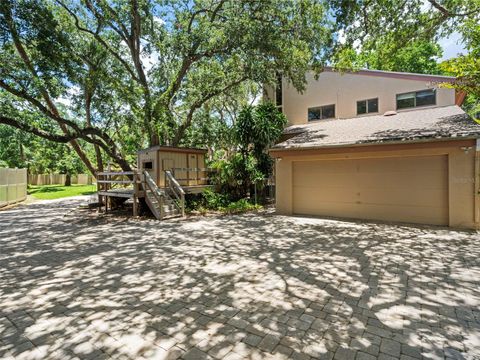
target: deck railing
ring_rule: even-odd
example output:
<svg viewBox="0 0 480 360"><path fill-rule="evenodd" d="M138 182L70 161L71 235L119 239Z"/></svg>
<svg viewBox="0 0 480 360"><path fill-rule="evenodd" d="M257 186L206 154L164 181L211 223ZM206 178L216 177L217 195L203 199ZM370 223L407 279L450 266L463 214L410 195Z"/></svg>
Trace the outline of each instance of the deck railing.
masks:
<svg viewBox="0 0 480 360"><path fill-rule="evenodd" d="M97 192L99 205L99 212L103 203L105 206L105 213L108 208L108 200L112 201L111 197L124 198L124 199L133 198L133 210L134 216L137 216L137 198L139 191L139 185L141 182L141 175L135 171L121 171L117 172L113 171L108 171L104 172L99 172L96 174L97 182Z"/></svg>
<svg viewBox="0 0 480 360"><path fill-rule="evenodd" d="M144 171L143 176L144 174L145 184L146 190L149 190L156 200L158 205L159 206L155 206L152 202L151 206L157 210L153 210L158 212L159 221L163 219L165 215L163 206L165 201L165 197L164 193L160 190L148 171ZM148 194L146 194L146 201L149 202Z"/></svg>
<svg viewBox="0 0 480 360"><path fill-rule="evenodd" d="M182 216L185 216L185 192L177 180L170 171L166 170L165 173L165 183L166 187L170 192L173 196L173 202L179 211L181 212Z"/></svg>
<svg viewBox="0 0 480 360"><path fill-rule="evenodd" d="M97 189L99 192L104 191L108 191L116 188L121 189L129 188L134 189L136 184L141 183L140 174L135 171L122 171L118 172L112 171L107 171L105 172L97 172Z"/></svg>
<svg viewBox="0 0 480 360"><path fill-rule="evenodd" d="M181 186L192 186L211 185L212 181L212 174L216 172L216 169L208 168L172 168L171 173Z"/></svg>

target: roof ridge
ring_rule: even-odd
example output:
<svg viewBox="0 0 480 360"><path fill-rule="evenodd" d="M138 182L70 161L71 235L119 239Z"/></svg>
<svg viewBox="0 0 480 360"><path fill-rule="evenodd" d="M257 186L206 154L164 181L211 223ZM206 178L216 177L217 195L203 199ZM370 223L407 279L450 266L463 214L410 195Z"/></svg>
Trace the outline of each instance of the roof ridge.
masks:
<svg viewBox="0 0 480 360"><path fill-rule="evenodd" d="M401 72L382 70L371 69L345 70L344 71L335 69L334 67L328 66L323 67L323 71L333 72L338 73L342 73L342 72L354 75L379 76L398 78L411 79L437 79L452 80L456 80L456 77L446 75L426 74L406 72Z"/></svg>

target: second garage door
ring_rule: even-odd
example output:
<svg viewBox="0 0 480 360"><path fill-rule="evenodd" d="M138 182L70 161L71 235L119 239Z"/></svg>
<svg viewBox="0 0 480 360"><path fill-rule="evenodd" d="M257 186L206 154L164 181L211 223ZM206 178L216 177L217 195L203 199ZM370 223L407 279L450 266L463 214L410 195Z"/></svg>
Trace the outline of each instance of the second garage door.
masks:
<svg viewBox="0 0 480 360"><path fill-rule="evenodd" d="M446 156L398 157L339 160L298 161L293 163L293 213L300 215L310 215L357 218L444 225L448 225L448 160Z"/></svg>

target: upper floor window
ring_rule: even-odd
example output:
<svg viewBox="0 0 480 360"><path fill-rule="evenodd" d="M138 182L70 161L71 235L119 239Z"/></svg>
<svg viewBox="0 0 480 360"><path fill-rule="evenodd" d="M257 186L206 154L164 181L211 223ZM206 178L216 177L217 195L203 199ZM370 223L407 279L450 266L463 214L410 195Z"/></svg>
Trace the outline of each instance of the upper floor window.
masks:
<svg viewBox="0 0 480 360"><path fill-rule="evenodd" d="M283 88L282 85L282 77L279 73L277 76L277 81L275 91L275 103L280 110L283 104L282 99Z"/></svg>
<svg viewBox="0 0 480 360"><path fill-rule="evenodd" d="M311 121L325 119L334 118L335 116L335 106L333 103L332 105L328 105L317 107L309 108L308 111L308 121Z"/></svg>
<svg viewBox="0 0 480 360"><path fill-rule="evenodd" d="M400 94L396 96L397 109L402 109L422 106L435 105L436 103L436 93L435 89L430 89L424 90L419 91Z"/></svg>
<svg viewBox="0 0 480 360"><path fill-rule="evenodd" d="M374 113L378 112L378 98L374 98L376 99L372 99L357 101L357 115L359 115L369 113Z"/></svg>

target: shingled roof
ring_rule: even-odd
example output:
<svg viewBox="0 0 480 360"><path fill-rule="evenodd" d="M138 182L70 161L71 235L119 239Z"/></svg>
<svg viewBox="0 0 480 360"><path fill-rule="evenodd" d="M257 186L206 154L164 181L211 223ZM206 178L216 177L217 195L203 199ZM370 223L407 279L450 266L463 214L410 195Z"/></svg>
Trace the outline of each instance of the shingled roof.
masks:
<svg viewBox="0 0 480 360"><path fill-rule="evenodd" d="M475 138L480 137L480 124L477 123L460 108L456 106L451 106L419 109L404 111L392 116L377 115L343 119L321 120L304 125L298 125L289 127L285 130L285 134L290 135L297 134L289 139L274 146L271 150L294 149L306 149L330 147L350 146L366 144L382 144L392 142L411 142L446 138L455 139Z"/></svg>

